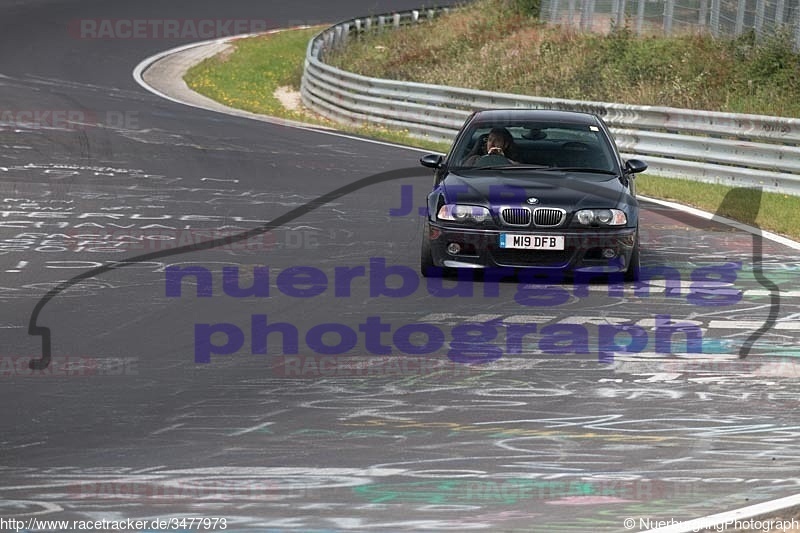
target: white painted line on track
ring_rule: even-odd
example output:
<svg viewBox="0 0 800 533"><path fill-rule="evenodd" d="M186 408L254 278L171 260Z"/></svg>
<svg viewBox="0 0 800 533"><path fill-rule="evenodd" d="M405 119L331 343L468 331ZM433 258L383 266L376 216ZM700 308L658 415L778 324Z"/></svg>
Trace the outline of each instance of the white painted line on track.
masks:
<svg viewBox="0 0 800 533"><path fill-rule="evenodd" d="M325 134L347 139L395 148L415 151L421 153L433 153L429 150L351 135L323 126L248 112L217 103L214 107L188 101L165 93L155 88L144 79L145 72L156 63L170 56L206 46L217 46L226 44L238 39L271 34L279 32L311 28L307 26L297 26L299 27L271 30L263 33L239 35L188 44L160 52L141 61L134 69L132 73L134 80L142 87L148 91L160 97L175 103L206 110L223 113L242 118L246 118L321 134Z"/></svg>
<svg viewBox="0 0 800 533"><path fill-rule="evenodd" d="M800 250L800 243L779 235L724 217L698 209L673 202L637 195L637 198L677 210L708 220L713 220L746 232L756 235L797 250Z"/></svg>
<svg viewBox="0 0 800 533"><path fill-rule="evenodd" d="M746 522L752 519L757 520L760 516L762 521L765 521L779 511L784 511L794 507L800 506L800 495L794 495L762 503L735 510L712 515L648 530L641 533L686 533L709 530L714 531L725 531L719 527L730 523L732 532L735 521Z"/></svg>

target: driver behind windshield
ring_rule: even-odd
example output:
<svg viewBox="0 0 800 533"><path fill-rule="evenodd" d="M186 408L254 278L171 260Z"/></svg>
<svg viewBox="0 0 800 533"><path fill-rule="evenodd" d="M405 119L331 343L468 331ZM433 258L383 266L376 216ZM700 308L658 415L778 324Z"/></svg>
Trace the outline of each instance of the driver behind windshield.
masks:
<svg viewBox="0 0 800 533"><path fill-rule="evenodd" d="M510 164L518 163L512 159L515 151L515 147L513 138L509 131L505 128L493 128L489 133L484 147L479 140L473 149L463 162L463 166L484 166Z"/></svg>

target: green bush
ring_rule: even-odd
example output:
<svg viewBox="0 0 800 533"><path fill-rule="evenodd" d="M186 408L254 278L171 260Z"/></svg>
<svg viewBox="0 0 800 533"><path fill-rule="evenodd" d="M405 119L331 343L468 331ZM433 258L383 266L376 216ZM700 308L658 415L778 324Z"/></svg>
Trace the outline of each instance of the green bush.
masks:
<svg viewBox="0 0 800 533"><path fill-rule="evenodd" d="M538 18L540 14L541 4L540 0L509 0L511 10L523 16L536 17Z"/></svg>

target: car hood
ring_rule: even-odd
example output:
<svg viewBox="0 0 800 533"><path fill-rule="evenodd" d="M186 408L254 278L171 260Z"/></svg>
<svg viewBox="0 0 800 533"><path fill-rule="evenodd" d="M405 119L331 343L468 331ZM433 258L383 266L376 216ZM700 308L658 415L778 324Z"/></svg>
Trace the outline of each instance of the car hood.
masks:
<svg viewBox="0 0 800 533"><path fill-rule="evenodd" d="M587 179L585 174L558 172L533 172L516 170L508 172L517 174L499 176L493 173L489 175L484 172L450 174L440 183L446 202L489 206L526 204L529 198L537 198L536 206L560 207L567 210L596 207L636 206L637 201L628 191L617 176L592 174L592 179Z"/></svg>

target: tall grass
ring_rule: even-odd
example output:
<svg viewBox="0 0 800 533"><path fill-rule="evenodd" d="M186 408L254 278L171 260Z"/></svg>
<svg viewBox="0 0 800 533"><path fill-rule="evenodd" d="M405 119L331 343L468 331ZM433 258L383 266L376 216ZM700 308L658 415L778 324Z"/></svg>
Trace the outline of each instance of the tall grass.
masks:
<svg viewBox="0 0 800 533"><path fill-rule="evenodd" d="M793 50L791 36L781 34L757 43L752 33L736 38L714 38L710 35L690 34L667 37L655 35L637 36L627 27L610 28L607 33L579 33L568 28L544 26L534 15L535 7L521 8L522 0L478 0L431 23L362 37L327 60L334 65L365 75L547 97L614 102L642 105L658 105L694 109L800 117L800 55Z"/></svg>
<svg viewBox="0 0 800 533"><path fill-rule="evenodd" d="M274 94L276 89L283 86L298 86L303 67L302 59L298 59L298 51L304 51L309 40L320 28L315 28L269 34L248 39L235 40L231 52L209 58L189 69L184 79L192 89L224 104L256 113L278 115L297 120L303 120L304 114L286 110Z"/></svg>

